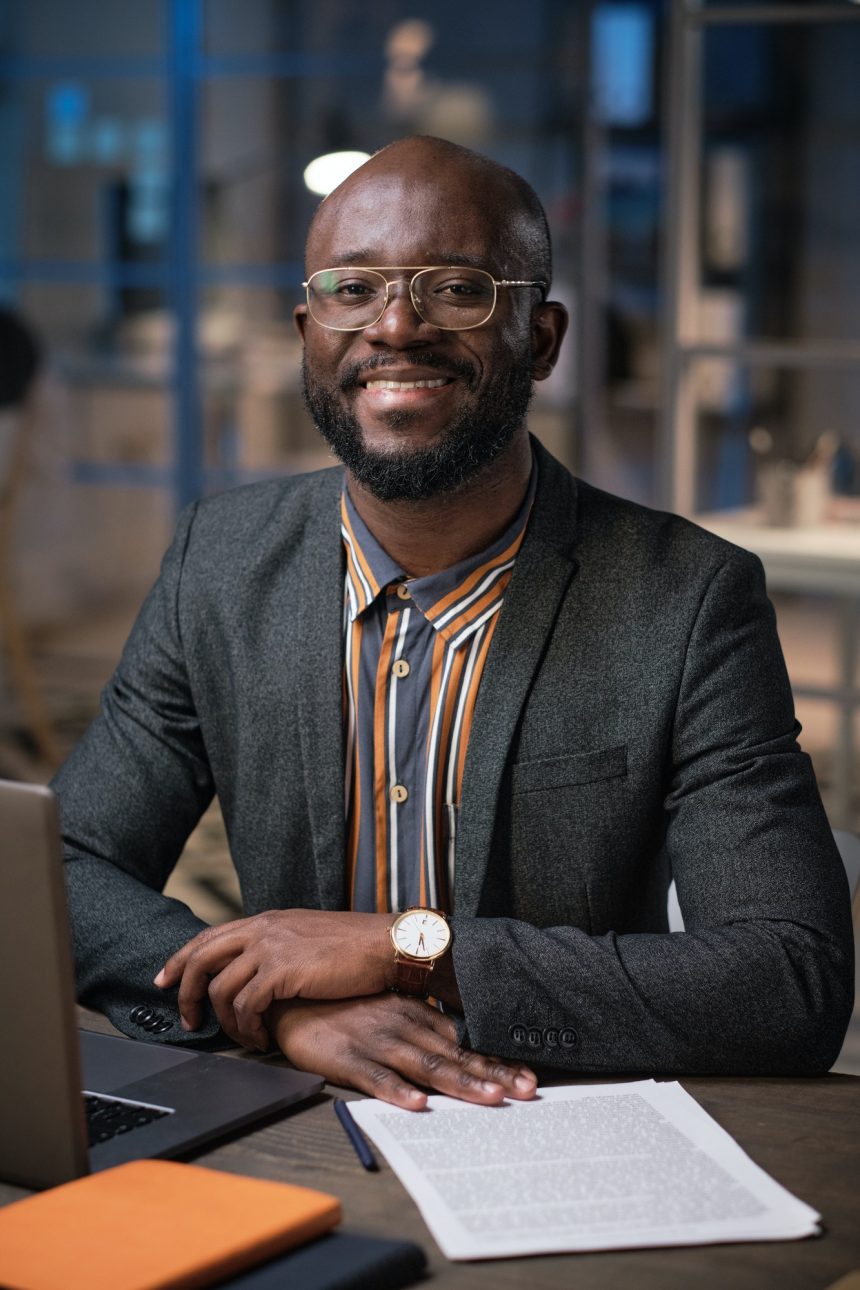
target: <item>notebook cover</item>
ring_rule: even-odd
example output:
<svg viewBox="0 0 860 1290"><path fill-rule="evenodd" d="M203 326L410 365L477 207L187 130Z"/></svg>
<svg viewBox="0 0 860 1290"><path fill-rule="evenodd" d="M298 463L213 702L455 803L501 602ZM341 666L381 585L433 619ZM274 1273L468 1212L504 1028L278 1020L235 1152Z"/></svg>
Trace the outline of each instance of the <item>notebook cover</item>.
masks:
<svg viewBox="0 0 860 1290"><path fill-rule="evenodd" d="M194 1165L160 1160L140 1160L91 1175L9 1205L0 1212L0 1284L7 1290L166 1290L173 1287L193 1290L223 1279L322 1234L340 1221L340 1202L334 1197L305 1188L225 1173Z"/></svg>
<svg viewBox="0 0 860 1290"><path fill-rule="evenodd" d="M332 1233L229 1281L222 1290L314 1290L401 1290L421 1278L426 1266L424 1251L412 1242L371 1237L338 1232Z"/></svg>

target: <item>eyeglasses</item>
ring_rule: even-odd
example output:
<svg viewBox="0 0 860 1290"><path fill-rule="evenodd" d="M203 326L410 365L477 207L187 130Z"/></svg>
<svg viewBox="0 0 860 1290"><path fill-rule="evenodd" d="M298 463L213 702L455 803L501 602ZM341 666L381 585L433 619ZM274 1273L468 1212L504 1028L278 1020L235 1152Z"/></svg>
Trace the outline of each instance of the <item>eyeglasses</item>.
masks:
<svg viewBox="0 0 860 1290"><path fill-rule="evenodd" d="M415 311L424 322L443 330L467 330L481 326L489 320L495 310L499 288L538 288L545 300L548 284L542 281L496 280L486 270L454 265L421 267L411 266L340 267L318 270L304 284L309 312L315 321L326 328L341 331L356 331L372 326L382 318L391 298L391 274L402 276L413 273L408 283L410 297Z"/></svg>

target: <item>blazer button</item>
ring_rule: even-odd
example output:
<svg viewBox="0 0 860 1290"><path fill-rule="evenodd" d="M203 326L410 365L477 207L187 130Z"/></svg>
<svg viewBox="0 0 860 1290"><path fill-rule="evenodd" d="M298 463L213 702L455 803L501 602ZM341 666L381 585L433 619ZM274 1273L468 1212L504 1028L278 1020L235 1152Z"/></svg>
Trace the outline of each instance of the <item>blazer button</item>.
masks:
<svg viewBox="0 0 860 1290"><path fill-rule="evenodd" d="M543 1038L543 1032L538 1028L534 1027L529 1029L527 1038L529 1047L537 1048L542 1046Z"/></svg>
<svg viewBox="0 0 860 1290"><path fill-rule="evenodd" d="M517 1023L509 1027L509 1035L513 1043L519 1046L525 1045L527 1038L527 1031L524 1025Z"/></svg>
<svg viewBox="0 0 860 1290"><path fill-rule="evenodd" d="M543 1040L545 1045L552 1048L557 1047L559 1043L559 1032L557 1028L551 1027L545 1029L543 1033Z"/></svg>
<svg viewBox="0 0 860 1290"><path fill-rule="evenodd" d="M171 1028L173 1023L168 1020L164 1019L149 1027L151 1033L158 1034L163 1033Z"/></svg>
<svg viewBox="0 0 860 1290"><path fill-rule="evenodd" d="M141 1023L146 1030L152 1032L164 1021L163 1015L150 1010L150 1015L147 1020Z"/></svg>
<svg viewBox="0 0 860 1290"><path fill-rule="evenodd" d="M578 1042L578 1035L575 1029L569 1027L565 1027L560 1031L559 1040L562 1047L569 1048L573 1048Z"/></svg>
<svg viewBox="0 0 860 1290"><path fill-rule="evenodd" d="M129 1015L130 1020L139 1025L144 1025L155 1015L153 1009L145 1005L139 1005L132 1009Z"/></svg>

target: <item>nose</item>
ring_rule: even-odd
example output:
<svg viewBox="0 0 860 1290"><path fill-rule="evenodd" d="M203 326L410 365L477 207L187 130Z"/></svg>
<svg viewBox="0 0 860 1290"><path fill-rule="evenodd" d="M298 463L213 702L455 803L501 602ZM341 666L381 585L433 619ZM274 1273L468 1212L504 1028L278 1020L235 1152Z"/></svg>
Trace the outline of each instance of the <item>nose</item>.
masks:
<svg viewBox="0 0 860 1290"><path fill-rule="evenodd" d="M429 333L436 333L438 329L425 322L416 311L411 297L408 278L400 278L389 283L387 305L381 317L373 324L363 329L363 336L369 343L383 343L394 348L405 348L426 343Z"/></svg>

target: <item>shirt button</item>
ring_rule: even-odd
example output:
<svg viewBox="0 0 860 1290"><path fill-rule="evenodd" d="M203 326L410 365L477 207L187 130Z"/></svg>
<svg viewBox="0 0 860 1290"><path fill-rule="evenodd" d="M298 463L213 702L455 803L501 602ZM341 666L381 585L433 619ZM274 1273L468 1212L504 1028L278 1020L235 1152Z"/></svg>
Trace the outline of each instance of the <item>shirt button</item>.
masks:
<svg viewBox="0 0 860 1290"><path fill-rule="evenodd" d="M389 796L392 802L398 803L402 803L406 801L408 797L408 791L405 786L398 784L390 788Z"/></svg>
<svg viewBox="0 0 860 1290"><path fill-rule="evenodd" d="M410 666L407 660L401 658L396 660L393 665L392 670L394 677L403 678L409 675L410 670Z"/></svg>
<svg viewBox="0 0 860 1290"><path fill-rule="evenodd" d="M402 600L406 600L411 598L409 588L404 584L398 584L396 587L396 595Z"/></svg>

